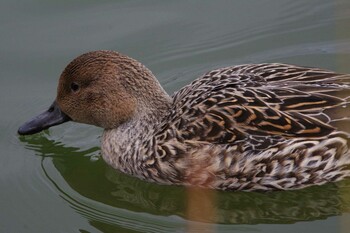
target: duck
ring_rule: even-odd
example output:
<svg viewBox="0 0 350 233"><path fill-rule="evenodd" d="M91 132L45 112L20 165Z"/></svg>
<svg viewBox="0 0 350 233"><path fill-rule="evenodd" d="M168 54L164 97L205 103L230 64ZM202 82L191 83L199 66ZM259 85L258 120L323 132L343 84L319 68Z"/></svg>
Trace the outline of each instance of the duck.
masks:
<svg viewBox="0 0 350 233"><path fill-rule="evenodd" d="M59 79L56 98L53 103L47 110L23 124L18 130L18 135L31 135L68 121L95 125L104 129L101 141L102 158L110 166L124 173L146 181L169 185L192 186L217 190L248 191L290 190L339 181L349 176L350 154L350 75L337 73L329 70L277 63L246 64L213 69L169 96L149 69L139 62L118 52L101 50L86 53L77 57L66 66Z"/></svg>

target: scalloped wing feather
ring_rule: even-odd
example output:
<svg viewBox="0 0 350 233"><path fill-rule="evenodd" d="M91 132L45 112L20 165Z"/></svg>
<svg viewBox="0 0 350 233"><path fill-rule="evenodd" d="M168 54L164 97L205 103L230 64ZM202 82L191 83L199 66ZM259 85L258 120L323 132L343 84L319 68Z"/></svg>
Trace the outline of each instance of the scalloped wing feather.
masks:
<svg viewBox="0 0 350 233"><path fill-rule="evenodd" d="M313 138L324 137L337 130L340 122L344 123L350 119L349 95L350 89L350 76L319 69L308 68L282 64L261 64L257 65L243 65L215 70L208 73L182 89L174 95L174 107L178 110L172 122L179 122L176 126L178 132L186 140L198 140L224 144L249 138L267 136L289 138ZM345 132L350 133L347 128Z"/></svg>

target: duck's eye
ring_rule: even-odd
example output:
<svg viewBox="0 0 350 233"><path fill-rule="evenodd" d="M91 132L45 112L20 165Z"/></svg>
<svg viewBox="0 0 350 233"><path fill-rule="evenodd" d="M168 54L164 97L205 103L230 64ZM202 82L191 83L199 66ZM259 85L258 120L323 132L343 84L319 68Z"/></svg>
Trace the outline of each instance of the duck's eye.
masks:
<svg viewBox="0 0 350 233"><path fill-rule="evenodd" d="M75 92L79 90L79 85L77 83L73 82L72 82L70 86L72 91Z"/></svg>

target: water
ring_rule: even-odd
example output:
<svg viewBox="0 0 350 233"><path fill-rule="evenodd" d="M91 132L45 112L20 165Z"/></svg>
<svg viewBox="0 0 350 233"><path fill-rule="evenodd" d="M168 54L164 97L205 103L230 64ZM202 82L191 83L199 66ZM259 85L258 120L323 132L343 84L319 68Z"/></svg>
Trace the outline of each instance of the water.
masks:
<svg viewBox="0 0 350 233"><path fill-rule="evenodd" d="M140 1L67 1L3 0L0 4L0 104L2 111L0 117L0 232L236 232L349 232L350 180L297 191L261 193L207 191L147 183L112 170L100 157L99 144L101 129L85 125L69 123L32 136L20 137L15 133L19 125L50 105L55 96L57 80L61 71L70 60L83 52L100 49L117 50L139 60L151 69L170 94L208 70L228 65L265 62L280 62L319 67L350 73L350 13L350 5L347 0L327 1L318 0L300 1L287 0L225 1L164 1L160 0Z"/></svg>

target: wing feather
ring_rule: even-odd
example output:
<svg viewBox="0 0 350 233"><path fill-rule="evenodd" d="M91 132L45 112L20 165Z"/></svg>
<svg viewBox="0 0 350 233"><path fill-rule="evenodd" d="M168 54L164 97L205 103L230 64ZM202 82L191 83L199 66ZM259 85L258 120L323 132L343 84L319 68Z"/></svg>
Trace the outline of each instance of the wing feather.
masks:
<svg viewBox="0 0 350 233"><path fill-rule="evenodd" d="M173 125L184 140L196 140L224 144L245 140L255 140L268 137L277 141L286 138L314 138L325 137L339 128L339 121L350 120L350 76L336 73L326 70L272 63L274 64L245 65L230 67L211 71L180 90L173 96L174 102L174 111L172 122L181 122Z"/></svg>

